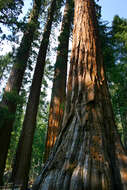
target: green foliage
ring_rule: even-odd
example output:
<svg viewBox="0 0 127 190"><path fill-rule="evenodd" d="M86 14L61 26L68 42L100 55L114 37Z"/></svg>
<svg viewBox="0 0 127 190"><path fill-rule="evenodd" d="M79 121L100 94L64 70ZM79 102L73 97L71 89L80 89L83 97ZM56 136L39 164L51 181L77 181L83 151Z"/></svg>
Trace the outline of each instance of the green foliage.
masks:
<svg viewBox="0 0 127 190"><path fill-rule="evenodd" d="M23 5L24 5L23 0L13 0L15 1L11 0L1 0L0 3L0 23L10 26L14 25L12 24L16 24L18 23L17 20L19 15L21 14Z"/></svg>
<svg viewBox="0 0 127 190"><path fill-rule="evenodd" d="M18 105L22 104L23 100L22 96L19 95L15 92L17 91L12 91L14 92L9 93L11 92L6 92L4 95L6 99L7 103L9 101L11 103L15 103L13 104L17 103ZM16 115L12 114L14 113L9 111L7 106L1 104L0 107L0 118L4 118L2 119L1 120L0 126L3 126L2 122L4 119L9 120L13 120L15 116Z"/></svg>
<svg viewBox="0 0 127 190"><path fill-rule="evenodd" d="M6 120L9 119L10 120L14 118L14 115L9 113L9 112L6 106L0 106L0 118L6 119ZM3 120L1 119L0 128L3 127Z"/></svg>
<svg viewBox="0 0 127 190"><path fill-rule="evenodd" d="M24 115L24 107L26 103L26 94L25 90L24 91L23 88L20 96L22 100L18 105L17 108L15 117L15 121L13 127L13 131L11 135L11 140L10 147L8 152L8 156L6 162L6 166L5 173L8 177L5 182L7 183L9 179L11 173L13 161L16 151L16 150L18 143L22 126Z"/></svg>
<svg viewBox="0 0 127 190"><path fill-rule="evenodd" d="M127 136L125 139L125 137L127 133L127 105L127 84L127 34L127 20L122 18L122 20L119 16L115 16L112 25L112 27L106 29L106 26L102 27L101 25L101 32L102 46L104 58L104 63L105 63L108 80L109 88L111 95L112 102L116 120L119 132L121 136L121 139L124 144L125 145L127 141Z"/></svg>
<svg viewBox="0 0 127 190"><path fill-rule="evenodd" d="M16 34L19 30L19 29L23 28L24 24L24 21L19 21L19 16L22 12L22 8L24 4L23 0L0 0L0 25L1 23L0 30L1 36L0 36L2 40L7 39L11 41L13 40L16 41ZM8 34L3 32L3 26L5 26L8 31Z"/></svg>
<svg viewBox="0 0 127 190"><path fill-rule="evenodd" d="M36 130L35 132L33 145L32 149L33 151L32 153L31 168L29 176L30 176L30 181L33 181L40 173L42 167L43 161L43 155L45 147L45 141L46 131L48 123L48 103L45 98L45 96L43 93L41 96L40 105L37 118Z"/></svg>
<svg viewBox="0 0 127 190"><path fill-rule="evenodd" d="M112 25L112 31L113 41L115 49L115 55L116 61L121 62L122 62L122 63L127 61L127 55L126 57L127 53L127 19L122 19L118 16L116 15L114 18Z"/></svg>
<svg viewBox="0 0 127 190"><path fill-rule="evenodd" d="M45 147L45 138L47 130L48 122L49 103L47 99L47 97L48 91L47 93L48 85L47 80L52 80L53 74L53 68L49 60L47 60L47 65L46 65L44 78L42 84L42 88L41 92L39 108L37 117L36 128L35 132L33 145L32 149L33 151L32 152L31 167L29 176L30 180L30 183L33 182L33 181L40 172L43 162L43 155ZM20 96L21 101L19 102L18 103L15 119L15 123L14 123L12 135L11 139L11 143L6 164L6 169L5 171L6 175L9 174L11 174L12 166L13 161L18 143L20 135L22 128L22 124L24 119L24 115L26 106L27 97L26 90L22 90ZM7 180L6 178L6 182L7 184Z"/></svg>
<svg viewBox="0 0 127 190"><path fill-rule="evenodd" d="M2 104L1 102L0 109L0 118L3 118L1 120L0 127L3 127L3 123L4 119L7 120L11 121L12 120L15 118L15 114L14 113L9 111L7 106L3 105ZM12 93L8 92L5 93L5 97L7 102L8 102L8 99L10 103L14 103L15 105L15 103L19 104L23 103L21 102L23 101L21 96L17 95L17 94L14 90Z"/></svg>
<svg viewBox="0 0 127 190"><path fill-rule="evenodd" d="M26 106L28 91L29 82L31 82L31 78L33 67L34 64L37 56L36 56L38 49L39 45L38 38L40 38L40 34L37 30L35 39L36 41L33 45L31 53L31 57L29 59L28 67L25 75L23 85L26 89L26 91L22 90L20 95L17 95L16 91L14 89L12 93L7 93L5 94L6 98L6 100L12 103L18 103L15 118L15 122L13 127L13 131L11 135L11 143L6 164L6 168L5 172L7 173L11 173L13 160L14 158L19 139L22 128L22 126L24 118L24 114ZM53 74L52 75L53 67L50 63L48 59L45 71L45 76L43 80L41 97L40 100L40 104L37 119L36 129L34 139L33 147L32 160L30 174L30 179L33 179L39 173L43 162L43 155L45 144L45 136L48 123L48 117L49 103L47 100L47 94L48 84L47 80L52 80ZM2 2L1 4L0 22L2 23L11 29L14 35L10 36L10 40L12 40L14 36L14 42L16 38L15 34L18 30L17 29L21 23L16 21L18 21L18 17L21 11L23 4L19 4L23 1L7 1L2 6ZM4 71L6 76L9 67L8 67L11 61L12 64L11 56L10 58L8 54L7 57L1 57L2 62L1 60L2 65L0 69L1 76L3 76L3 72L4 74ZM6 108L2 108L1 117L6 117L10 116L7 109ZM26 27L35 27L35 23L32 21L31 25L26 25L28 24L24 23L24 28L22 31L26 29ZM62 0L61 1L57 1L58 3L58 8L60 11L60 5L62 1ZM45 4L50 2L45 0ZM4 66L5 70L2 70ZM43 9L44 11L44 6ZM8 19L7 16L8 14Z"/></svg>
<svg viewBox="0 0 127 190"><path fill-rule="evenodd" d="M45 146L45 139L47 130L48 122L49 107L49 103L47 99L48 93L48 82L46 81L51 81L53 76L53 68L49 60L47 60L45 69L44 76L42 83L42 88L40 98L39 108L37 118L36 128L35 132L33 145L32 148L33 152L32 153L31 167L29 177L30 175L30 181L33 182L36 177L37 176L39 175L42 167L43 161L43 157Z"/></svg>
<svg viewBox="0 0 127 190"><path fill-rule="evenodd" d="M127 80L127 62L126 64L127 56L127 20L125 19L121 19L120 17L116 16L115 16L113 21L112 28L112 34L114 51L115 63L116 63L112 71L114 71L111 73L111 77L114 83L115 89L117 96L117 102L119 102L119 109L121 114L122 114L126 111L127 111L126 107L127 107L126 101L127 97L127 92L126 94L127 86L126 88ZM116 97L115 95L114 98ZM116 102L116 99L115 100Z"/></svg>
<svg viewBox="0 0 127 190"><path fill-rule="evenodd" d="M4 76L5 78L6 76L6 72L9 72L10 68L12 64L12 54L10 53L7 54L3 56L0 56L0 82Z"/></svg>
<svg viewBox="0 0 127 190"><path fill-rule="evenodd" d="M14 89L13 92L8 92L4 93L4 95L7 101L10 101L8 102L13 103L18 104L22 102L22 97L19 95L17 93Z"/></svg>

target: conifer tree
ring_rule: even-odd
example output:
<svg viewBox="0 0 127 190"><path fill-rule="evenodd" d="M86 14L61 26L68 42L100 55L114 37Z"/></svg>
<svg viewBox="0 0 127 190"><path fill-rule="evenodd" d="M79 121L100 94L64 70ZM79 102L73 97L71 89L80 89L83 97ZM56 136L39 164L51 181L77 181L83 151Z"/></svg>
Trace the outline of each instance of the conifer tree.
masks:
<svg viewBox="0 0 127 190"><path fill-rule="evenodd" d="M22 190L26 189L28 184L28 177L30 166L31 160L32 146L35 128L36 124L36 120L39 102L41 89L42 82L46 60L46 56L47 50L49 43L49 39L51 31L52 24L54 19L54 15L56 10L57 2L59 1L55 0L52 0L48 11L48 15L46 24L44 30L43 36L40 47L38 55L34 73L31 87L25 114L24 118L23 127L19 141L14 162L14 164L12 174L12 182L15 184L22 185Z"/></svg>
<svg viewBox="0 0 127 190"><path fill-rule="evenodd" d="M24 34L19 48L18 49L14 64L11 71L8 81L6 85L2 101L0 107L0 114L1 118L0 127L0 184L2 184L2 179L4 171L7 154L10 142L10 140L13 124L14 122L16 109L19 97L19 94L22 84L24 73L27 66L27 62L29 57L31 47L36 29L38 28L38 19L41 7L41 0L34 0L33 6L28 23L24 31Z"/></svg>
<svg viewBox="0 0 127 190"><path fill-rule="evenodd" d="M48 128L46 142L45 149L44 162L46 161L49 155L49 153L54 144L60 128L62 121L65 103L66 93L66 87L67 71L68 51L69 43L69 39L73 17L73 1L71 0L66 0L66 4L65 6L63 19L61 28L61 32L59 38L59 43L57 51L57 55L54 72L54 78L53 83L51 100L49 114Z"/></svg>
<svg viewBox="0 0 127 190"><path fill-rule="evenodd" d="M101 50L100 41L98 33L98 27L95 9L93 0L75 0L75 10L74 21L73 40L71 62L71 66L69 75L67 100L62 127L62 129L57 139L52 152L41 173L33 186L33 190L78 190L84 190L88 189L95 190L127 190L127 156L120 140L115 123L107 85Z"/></svg>
<svg viewBox="0 0 127 190"><path fill-rule="evenodd" d="M127 82L127 38L127 19L121 18L117 15L116 15L113 20L112 24L112 28L111 32L112 36L112 43L114 58L114 64L110 69L110 80L113 82L110 84L111 88L113 105L116 115L117 120L122 124L122 130L121 134L122 140L124 144L125 148L127 148L127 103L126 101L127 97L127 92L126 94L127 88L126 86Z"/></svg>

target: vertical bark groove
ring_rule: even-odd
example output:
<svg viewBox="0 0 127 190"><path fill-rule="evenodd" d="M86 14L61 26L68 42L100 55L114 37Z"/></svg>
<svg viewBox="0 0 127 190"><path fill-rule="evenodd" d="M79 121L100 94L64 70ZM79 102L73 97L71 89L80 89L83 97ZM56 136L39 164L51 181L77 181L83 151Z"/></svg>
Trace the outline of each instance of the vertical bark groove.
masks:
<svg viewBox="0 0 127 190"><path fill-rule="evenodd" d="M33 187L33 190L49 190L51 189L56 190L63 189L66 185L66 190L127 190L127 156L120 141L120 139L116 128L106 80L98 33L96 15L94 7L94 0L75 0L75 12L74 23L73 38L71 62L71 68L69 76L67 100L63 122L61 131L57 139L52 152L39 177L36 181ZM61 186L57 187L58 182Z"/></svg>
<svg viewBox="0 0 127 190"><path fill-rule="evenodd" d="M56 139L57 136L60 130L63 118L64 108L65 104L66 92L66 88L67 68L68 52L69 40L71 24L73 16L73 1L71 0L66 0L66 4L65 6L63 19L62 23L61 32L59 38L59 43L57 52L57 56L55 66L54 78L53 83L51 101L50 106L49 117L48 128L46 141L45 148L44 162L47 160L49 155L50 151L55 143Z"/></svg>

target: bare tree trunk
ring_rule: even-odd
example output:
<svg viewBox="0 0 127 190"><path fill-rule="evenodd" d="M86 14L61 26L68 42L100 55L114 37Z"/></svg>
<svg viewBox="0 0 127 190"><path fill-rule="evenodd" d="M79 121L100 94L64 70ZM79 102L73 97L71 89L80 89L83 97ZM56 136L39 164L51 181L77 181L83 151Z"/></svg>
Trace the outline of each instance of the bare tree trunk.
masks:
<svg viewBox="0 0 127 190"><path fill-rule="evenodd" d="M127 157L120 141L115 124L106 80L99 40L97 23L93 0L75 0L75 14L73 35L73 39L71 63L71 67L69 77L67 101L63 122L63 124L61 132L57 139L52 152L40 175L33 186L33 190L108 190L127 190Z"/></svg>
<svg viewBox="0 0 127 190"><path fill-rule="evenodd" d="M39 14L41 7L41 0L35 0L33 6L28 25L23 37L19 48L18 51L14 65L12 68L7 84L5 90L3 98L1 104L0 109L0 113L2 116L5 111L6 113L6 117L2 117L0 125L0 184L2 184L2 179L4 171L7 154L10 142L10 139L13 125L15 117L15 115L17 104L17 100L22 83L23 78L30 52L31 47L36 29L38 28L38 20Z"/></svg>
<svg viewBox="0 0 127 190"><path fill-rule="evenodd" d="M53 22L56 5L56 0L52 0L50 8L49 7L47 22L44 30L43 37L40 47L39 51L36 65L31 87L28 101L24 120L23 124L23 128L21 134L18 146L14 163L12 175L12 182L15 184L22 185L22 190L24 190L27 188L28 180L28 176L30 167L32 148L33 139L36 123L36 119L38 108L40 96L41 87L44 70L45 65L46 61L46 54L49 43L49 39L51 31L52 22Z"/></svg>
<svg viewBox="0 0 127 190"><path fill-rule="evenodd" d="M68 53L69 39L71 26L73 15L73 1L71 0L66 0L66 3L64 13L61 30L61 33L59 37L59 43L57 52L57 56L55 65L54 78L53 83L51 100L49 114L48 128L46 141L45 148L44 163L48 158L49 154L56 140L56 138L58 134L61 127L60 127L62 123L64 109L65 105L66 91L66 87L67 69Z"/></svg>

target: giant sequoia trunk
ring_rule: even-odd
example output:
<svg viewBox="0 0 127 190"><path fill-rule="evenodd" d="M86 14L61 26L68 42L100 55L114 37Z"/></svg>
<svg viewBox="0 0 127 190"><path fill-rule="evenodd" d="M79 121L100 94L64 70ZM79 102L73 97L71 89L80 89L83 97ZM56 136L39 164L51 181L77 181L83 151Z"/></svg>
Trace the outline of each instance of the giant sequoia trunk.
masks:
<svg viewBox="0 0 127 190"><path fill-rule="evenodd" d="M33 7L28 24L20 45L16 58L14 66L13 66L7 83L4 94L1 104L0 109L1 120L0 125L0 184L2 184L2 179L4 171L7 154L10 142L10 139L13 125L15 117L14 118L15 114L17 105L17 99L22 83L23 78L30 52L31 47L36 29L38 28L38 18L41 7L41 0L35 0L33 6ZM6 115L4 114L6 111Z"/></svg>
<svg viewBox="0 0 127 190"><path fill-rule="evenodd" d="M62 23L61 32L59 38L59 43L57 53L57 57L55 65L54 78L53 83L51 100L49 114L48 128L46 142L45 149L44 162L46 161L53 146L56 140L56 138L61 127L60 127L62 122L64 109L66 93L66 87L67 69L68 51L71 23L73 16L73 1L71 0L66 0L66 2L63 19Z"/></svg>
<svg viewBox="0 0 127 190"><path fill-rule="evenodd" d="M18 145L15 159L12 174L12 182L15 184L22 185L22 189L27 189L28 177L29 172L31 159L32 147L33 138L36 124L36 118L38 109L40 94L42 81L46 59L46 54L49 42L50 32L51 34L51 28L54 16L56 5L56 1L58 0L52 0L51 5L50 9L49 7L47 22L44 30L43 37L40 47L39 51L36 65L31 87L26 110L25 116L23 124L23 127Z"/></svg>
<svg viewBox="0 0 127 190"><path fill-rule="evenodd" d="M127 190L127 158L118 135L115 124L106 81L98 34L96 17L93 0L75 0L75 14L73 35L73 39L71 63L68 86L67 102L64 116L62 129L57 139L52 152L42 171L41 175L37 179L33 187L34 190L87 190Z"/></svg>

